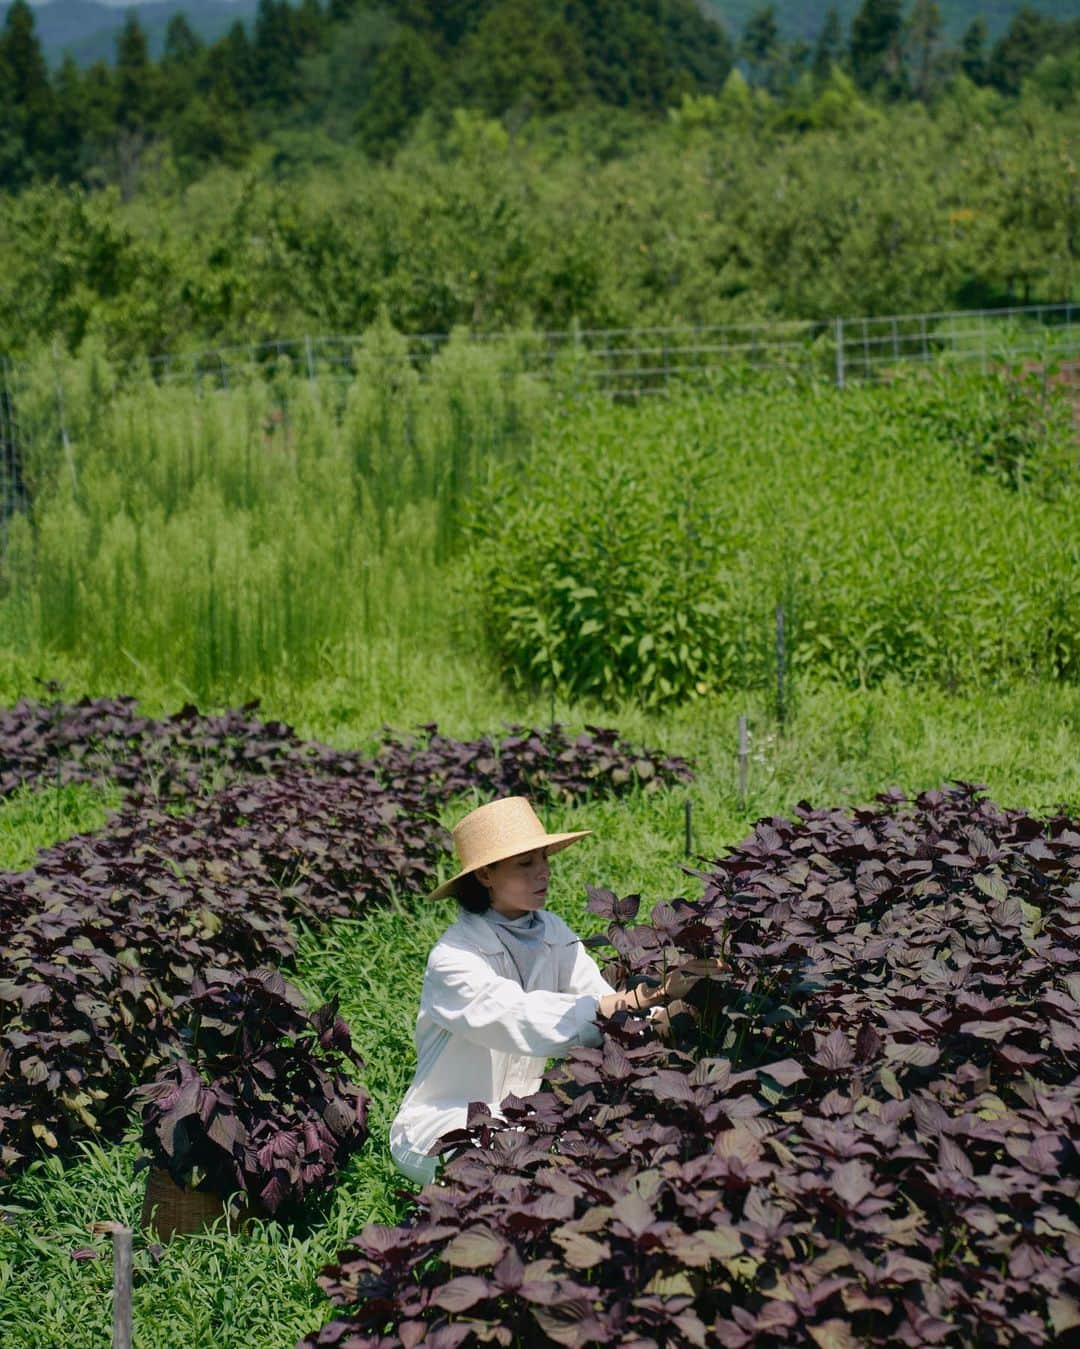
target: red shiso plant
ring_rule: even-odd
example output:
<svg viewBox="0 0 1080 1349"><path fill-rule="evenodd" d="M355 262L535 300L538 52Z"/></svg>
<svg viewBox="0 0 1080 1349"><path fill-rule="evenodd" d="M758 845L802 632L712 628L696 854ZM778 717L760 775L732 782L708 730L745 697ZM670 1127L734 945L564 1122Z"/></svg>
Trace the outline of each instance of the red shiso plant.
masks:
<svg viewBox="0 0 1080 1349"><path fill-rule="evenodd" d="M968 783L906 801L897 791L852 814L800 805L793 820L764 820L741 846L704 870L703 899L657 905L649 922L634 925L639 899L595 890L589 906L607 919L611 977L655 976L704 956L725 956L729 971L700 980L672 1012L668 1041L625 1013L607 1023L604 1048L575 1050L528 1100L507 1099L497 1120L478 1107L445 1149L467 1143L400 1227L367 1226L320 1279L342 1314L302 1344L448 1349L460 1345L784 1346L1045 1345L1068 1342L1080 1326L1080 1160L1077 1153L1080 1052L1080 827L1064 811L1046 821L996 807Z"/></svg>
<svg viewBox="0 0 1080 1349"><path fill-rule="evenodd" d="M224 1197L241 1191L269 1214L298 1210L305 1200L328 1189L336 1180L341 1166L365 1142L367 1099L363 1089L344 1075L347 1068L364 1069L335 1001L309 1013L302 997L276 970L242 974L216 969L198 980L179 1008L185 1016L184 1050L135 1093L142 1098L142 1163L164 1168L178 1186L205 1189Z"/></svg>
<svg viewBox="0 0 1080 1349"><path fill-rule="evenodd" d="M41 1149L65 1154L83 1137L119 1138L127 1124L132 1086L151 1080L179 1052L183 1002L197 976L214 969L242 973L289 963L296 950L295 923L358 915L392 896L429 891L450 841L434 816L441 805L466 788L495 796L515 792L568 803L689 780L685 761L630 745L610 729L591 727L574 737L561 728L507 728L504 736L457 742L427 725L409 739L386 733L373 756L301 740L285 723L257 720L255 703L219 716L202 716L191 706L164 720L143 717L131 697L49 703L25 701L0 714L0 797L23 787L46 788L57 782L113 782L125 789L124 803L102 831L62 841L40 853L30 869L0 875L0 1176L20 1168Z"/></svg>

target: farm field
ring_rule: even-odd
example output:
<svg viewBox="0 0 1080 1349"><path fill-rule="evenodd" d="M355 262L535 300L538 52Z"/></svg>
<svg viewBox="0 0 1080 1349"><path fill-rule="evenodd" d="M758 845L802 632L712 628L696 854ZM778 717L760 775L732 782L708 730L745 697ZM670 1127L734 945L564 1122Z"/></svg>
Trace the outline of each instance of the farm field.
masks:
<svg viewBox="0 0 1080 1349"><path fill-rule="evenodd" d="M193 696L205 708L263 704L233 721L219 756L184 722L159 755L153 733L130 754L123 733L99 765L71 743L22 750L26 783L10 782L0 803L0 862L10 896L39 849L107 837L109 810L141 811L166 840L177 811L228 852L228 794L264 792L266 815L297 809L299 831L321 829L318 801L362 823L364 804L354 790L386 741L435 718L455 742L506 735L505 724L615 727L631 743L693 764L694 777L639 770L558 795L543 808L548 827L596 829L554 866L551 904L582 935L608 931L610 899L586 903L586 885L643 897L636 921L645 924L656 905L685 895L714 914L731 904L735 1003L698 991L669 1055L731 1059L738 1070L795 1060L776 1087L711 1080L712 1104L731 1095L740 1119L771 1119L782 1103L858 1132L859 1116L905 1130L910 1147L961 1178L950 1202L975 1216L947 1249L924 1244L932 1204L917 1160L886 1183L876 1155L835 1181L831 1162L809 1161L803 1133L788 1119L764 1167L761 1140L775 1135L726 1122L697 1128L725 1132L750 1171L710 1219L727 1242L737 1226L743 1245L684 1253L682 1277L655 1253L683 1248L639 1241L676 1188L627 1142L632 1203L585 1232L573 1250L551 1234L574 1210L519 1235L522 1259L560 1261L548 1320L513 1291L512 1234L425 1278L456 1289L393 1319L417 1322L411 1338L388 1343L461 1343L470 1323L514 1326L502 1343L600 1343L627 1312L611 1306L606 1262L647 1261L654 1305L623 1323L658 1343L700 1343L697 1312L720 1318L725 1343L964 1343L971 1289L1002 1306L997 1343L1049 1342L1080 1322L1061 1262L1075 1257L1076 891L1080 816L1080 687L1077 684L1077 550L1065 522L1076 509L1068 439L1046 404L981 384L851 392L775 387L686 395L645 408L558 404L526 381L458 370L458 394L487 390L463 410L447 371L443 408L422 431L383 422L357 391L342 417L299 381L286 403L294 410L295 458L248 457L244 449L286 432L263 430L268 392L259 386L190 413L188 440L163 438L179 406L116 400L115 420L81 428L75 490L44 458L37 467L42 528L16 547L21 586L1 601L0 704L137 694L148 717L167 717ZM337 999L365 1068L368 1138L308 1223L261 1223L250 1235L219 1232L136 1252L136 1342L162 1345L293 1345L346 1308L335 1309L314 1281L367 1223L395 1225L415 1210L386 1150L386 1130L412 1073L412 1028L426 953L451 914L421 898L438 852L422 839L403 845L414 871L348 871L294 906L274 952L312 1005ZM993 838L929 901L904 888L858 890L883 941L889 904L917 926L920 902L952 936L922 957L957 975L978 956L982 983L967 990L1004 1027L980 1040L955 1028L940 1035L946 1063L972 1095L949 1096L927 1031L897 1035L853 965L860 1015L881 1041L840 1033L857 1060L860 1089L836 1037L841 1004L800 994L801 1040L763 1003L758 931L771 932L775 973L795 982L805 955L755 900L739 913L713 861L749 837L755 820L794 816L800 802L846 813L893 785L910 797L958 779L983 784L994 803L1043 818L1057 817L1043 871L1024 851L1034 836L1013 817L979 826ZM144 1175L134 1173L139 1121L133 1111L112 1132L18 1162L0 1200L0 1344L100 1345L108 1335L109 1244L88 1225L107 1220L138 1222ZM610 549L602 595L654 568L687 607L714 602L714 626L752 634L739 642L688 644L673 623L643 646L630 614L632 660L589 673L586 648L563 648L583 615L545 603L575 566L596 569L595 520L604 516L598 465L622 463L625 550ZM331 483L415 449L410 471L382 483L351 539L340 519L306 515ZM448 825L477 797L452 788L469 777L468 756L446 778L397 758L400 799ZM814 1203L783 1186L821 1175L848 1197L830 1206L819 1305L798 1286L800 1240L814 1242ZM981 1209L962 1186L1013 1164L1030 1179L1032 1240L1008 1227L990 1193ZM198 522L209 500L231 540L227 583L199 591L200 544L179 526ZM1004 902L964 880L967 871L1003 878L1040 911L994 916L998 949L981 948L985 905ZM245 600L262 584L292 593L293 627L242 630ZM771 620L777 601L792 619L783 726L777 720ZM758 873L788 874L790 835L757 833ZM285 579L279 569L291 539L320 528L328 546ZM964 799L923 808L951 840L977 821ZM669 500L680 548L668 559L641 502ZM926 1213L907 1233L873 1230L874 1204L896 1221L916 1194ZM442 476L447 436L464 448L479 421L489 446ZM313 759L281 731L265 732L250 719L283 720L330 748ZM704 1303L699 1270L737 1306L741 1290L752 1324ZM946 1131L927 1101L952 1118L989 1110L984 1136ZM747 714L751 733L746 798L740 801L736 719ZM140 626L166 613L185 635L169 648ZM840 816L820 821L821 852L848 846ZM596 1290L606 1320L582 1326L580 1281ZM955 1009L958 986L941 973L927 1007ZM653 917L685 956L687 936L662 907ZM423 382L409 394L418 418L440 405ZM685 805L691 803L693 866L713 879L685 873ZM1025 1074L1046 1079L1039 1106L1022 1104ZM383 1294L408 1306L412 1276L396 1275ZM787 877L789 916L806 922L799 882ZM136 488L130 473L150 445L160 450ZM1001 1257L978 1288L972 1269L992 1249ZM270 771L296 795L252 788ZM632 1028L613 1027L611 1041L636 1054ZM522 668L532 621L532 679L505 677ZM890 1275L868 1273L858 1260L893 1259ZM664 1208L684 1237L702 1225ZM209 619L213 660L193 640ZM571 761L584 783L591 771L588 748ZM849 1269L837 1259L840 1232L856 1255ZM602 1137L584 1153L606 1174ZM589 1085L589 1056L579 1056L577 1088ZM334 590L336 612L305 603ZM610 633L619 614L587 614ZM522 1162L531 1184L549 1161ZM1055 1011L1032 990L1053 985Z"/></svg>

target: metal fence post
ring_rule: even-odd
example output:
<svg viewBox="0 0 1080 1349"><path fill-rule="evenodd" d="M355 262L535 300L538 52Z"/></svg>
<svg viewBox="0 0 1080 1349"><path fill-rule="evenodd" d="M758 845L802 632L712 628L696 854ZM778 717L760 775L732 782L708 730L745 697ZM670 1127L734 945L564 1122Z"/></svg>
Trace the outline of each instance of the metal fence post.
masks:
<svg viewBox="0 0 1080 1349"><path fill-rule="evenodd" d="M14 509L14 433L11 384L8 358L5 354L0 365L3 381L0 391L0 405L3 415L0 421L0 497L0 556L6 553L8 526L8 520Z"/></svg>
<svg viewBox="0 0 1080 1349"><path fill-rule="evenodd" d="M844 326L842 317L837 316L835 320L834 333L836 368L836 384L842 390L845 386Z"/></svg>
<svg viewBox="0 0 1080 1349"><path fill-rule="evenodd" d="M62 384L55 342L52 351L59 426L62 443L72 482L73 489L77 491L78 483L76 468L69 435L67 429Z"/></svg>

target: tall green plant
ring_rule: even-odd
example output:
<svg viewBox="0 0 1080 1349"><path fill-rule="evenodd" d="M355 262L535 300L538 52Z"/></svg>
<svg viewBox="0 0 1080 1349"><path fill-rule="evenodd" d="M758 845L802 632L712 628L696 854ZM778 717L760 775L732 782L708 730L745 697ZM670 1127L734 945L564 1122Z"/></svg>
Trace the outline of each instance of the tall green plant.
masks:
<svg viewBox="0 0 1080 1349"><path fill-rule="evenodd" d="M272 673L299 682L356 661L356 648L382 637L402 641L444 620L439 570L454 556L468 494L498 459L518 457L543 409L545 392L525 375L513 351L452 342L423 369L414 368L403 340L383 322L364 341L348 386L280 368L237 368L227 385L128 381L121 386L99 352L65 365L42 360L27 380L29 519L15 521L3 572L6 630L22 647L79 655L102 678L124 679L141 669L164 674L200 698L252 691Z"/></svg>

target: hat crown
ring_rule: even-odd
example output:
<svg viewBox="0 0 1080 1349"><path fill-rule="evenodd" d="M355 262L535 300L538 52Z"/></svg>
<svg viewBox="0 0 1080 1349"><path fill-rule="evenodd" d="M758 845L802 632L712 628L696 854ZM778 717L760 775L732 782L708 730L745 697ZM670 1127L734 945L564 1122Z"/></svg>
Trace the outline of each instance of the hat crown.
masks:
<svg viewBox="0 0 1080 1349"><path fill-rule="evenodd" d="M503 798L477 808L464 817L453 830L454 843L463 870L467 871L544 846L551 840L527 798L516 796Z"/></svg>

